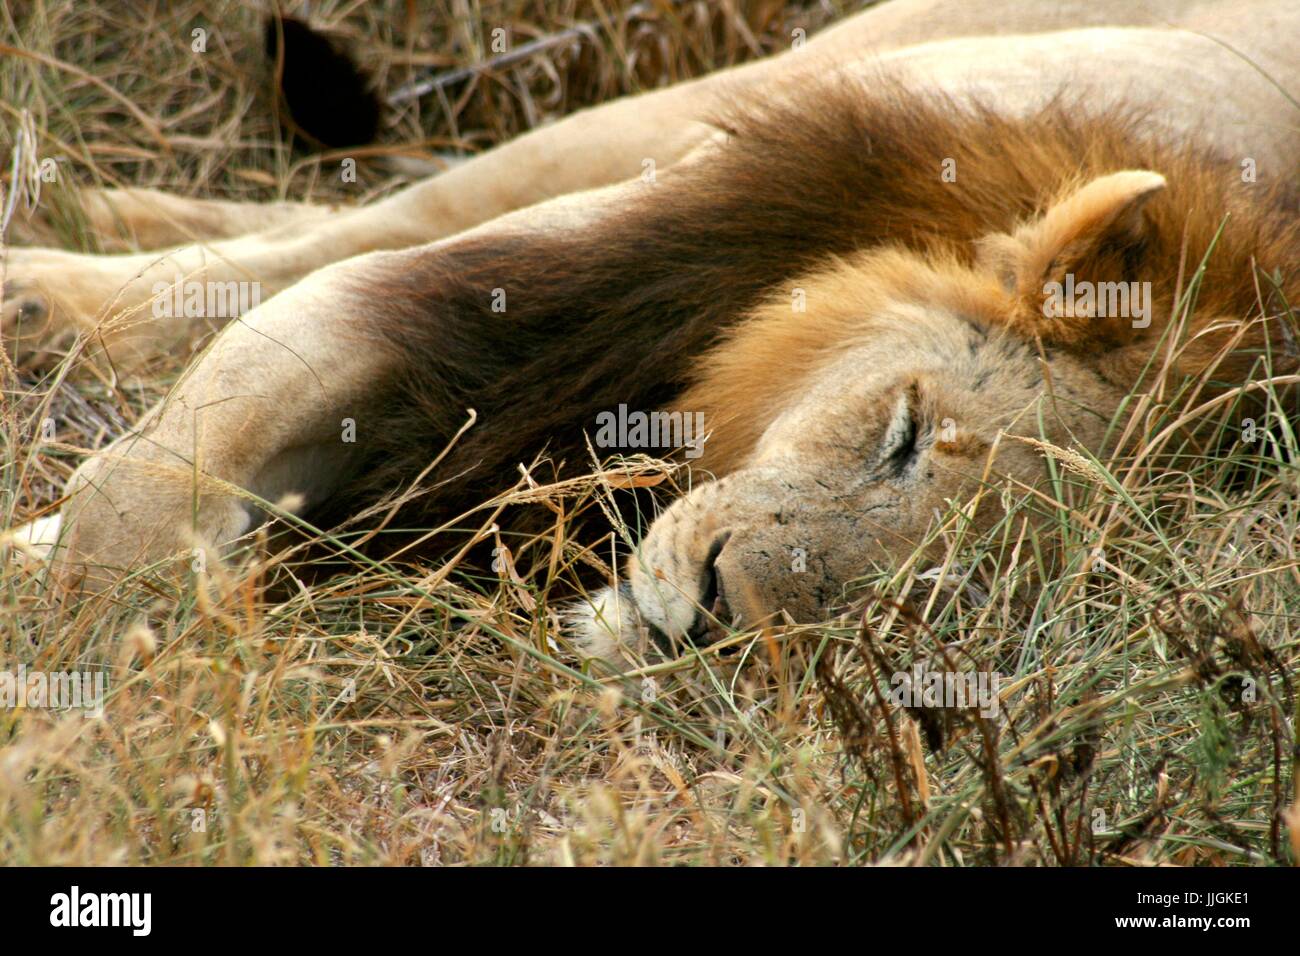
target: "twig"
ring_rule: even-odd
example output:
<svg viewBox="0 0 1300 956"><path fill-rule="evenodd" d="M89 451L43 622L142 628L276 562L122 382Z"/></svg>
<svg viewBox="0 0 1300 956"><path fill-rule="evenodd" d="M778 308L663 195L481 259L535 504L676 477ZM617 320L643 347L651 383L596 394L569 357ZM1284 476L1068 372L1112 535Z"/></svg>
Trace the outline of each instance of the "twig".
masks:
<svg viewBox="0 0 1300 956"><path fill-rule="evenodd" d="M386 98L388 105L393 106L464 81L481 74L506 68L529 58L538 53L584 38L595 40L600 23L586 21L559 32L533 40L517 48L476 63L404 84ZM643 0L620 13L617 19L621 22L652 12L657 4ZM681 0L669 0L671 4Z"/></svg>

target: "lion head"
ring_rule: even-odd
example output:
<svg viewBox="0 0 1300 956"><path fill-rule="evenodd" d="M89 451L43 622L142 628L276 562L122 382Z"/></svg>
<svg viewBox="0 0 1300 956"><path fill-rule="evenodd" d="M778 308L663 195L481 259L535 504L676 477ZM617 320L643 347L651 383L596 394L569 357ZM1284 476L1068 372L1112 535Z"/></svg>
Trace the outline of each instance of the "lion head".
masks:
<svg viewBox="0 0 1300 956"><path fill-rule="evenodd" d="M679 406L703 413L711 428L703 461L713 475L662 512L626 563L622 585L596 593L575 615L574 639L591 656L613 659L648 635L662 645L699 640L719 625L757 626L820 620L846 599L846 586L866 573L932 549L935 526L954 519L979 532L999 518L1000 488L1027 495L1045 473L1044 448L1103 450L1108 425L1127 394L1140 384L1162 331L1174 302L1166 275L1153 284L1154 270L1177 265L1142 261L1151 239L1144 206L1165 189L1164 177L1151 171L1122 171L1067 187L1043 212L1010 232L987 235L969 252L938 246L926 253L884 246L832 261L773 294L711 352ZM1216 351L1223 338L1206 322L1177 360L1189 364Z"/></svg>

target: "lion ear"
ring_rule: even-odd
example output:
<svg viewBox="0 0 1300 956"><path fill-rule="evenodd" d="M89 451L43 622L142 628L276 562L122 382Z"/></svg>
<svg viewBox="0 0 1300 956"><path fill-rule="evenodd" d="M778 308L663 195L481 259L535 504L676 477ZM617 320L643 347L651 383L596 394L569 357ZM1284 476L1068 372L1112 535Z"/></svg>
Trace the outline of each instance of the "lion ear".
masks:
<svg viewBox="0 0 1300 956"><path fill-rule="evenodd" d="M977 242L977 268L992 272L1020 303L1031 307L1027 314L1037 314L1040 323L1033 331L1047 338L1071 339L1085 331L1081 328L1071 329L1058 320L1043 323L1041 307L1052 283L1063 283L1069 274L1093 280L1121 281L1126 252L1139 246L1147 229L1142 207L1166 186L1165 177L1150 170L1128 170L1095 178L1053 204L1041 216L1017 228L1013 233L988 235Z"/></svg>

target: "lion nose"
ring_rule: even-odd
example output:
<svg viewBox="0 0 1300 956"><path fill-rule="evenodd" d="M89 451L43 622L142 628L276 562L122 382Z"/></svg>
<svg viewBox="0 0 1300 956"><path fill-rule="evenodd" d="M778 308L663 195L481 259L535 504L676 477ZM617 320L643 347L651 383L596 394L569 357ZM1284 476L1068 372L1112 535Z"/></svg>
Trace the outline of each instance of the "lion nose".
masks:
<svg viewBox="0 0 1300 956"><path fill-rule="evenodd" d="M702 567L702 584L699 603L695 618L687 634L692 643L698 644L711 630L720 625L725 627L731 623L731 615L718 566L720 556L730 537L730 532L717 537L711 546Z"/></svg>

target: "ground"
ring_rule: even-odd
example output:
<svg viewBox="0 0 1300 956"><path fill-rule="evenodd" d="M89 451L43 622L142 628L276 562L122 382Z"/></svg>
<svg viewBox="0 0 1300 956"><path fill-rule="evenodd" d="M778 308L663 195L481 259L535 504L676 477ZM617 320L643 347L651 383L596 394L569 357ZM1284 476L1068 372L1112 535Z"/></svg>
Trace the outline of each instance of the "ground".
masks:
<svg viewBox="0 0 1300 956"><path fill-rule="evenodd" d="M948 557L864 578L855 608L819 626L728 637L723 648L659 664L622 682L589 675L557 643L556 602L579 565L608 575L607 552L568 539L563 515L548 539L510 544L513 558L490 570L451 560L372 562L349 549L357 528L309 534L337 553L333 574L311 573L297 541L177 580L145 569L109 598L56 604L29 566L0 564L0 672L92 670L108 677L102 713L0 707L0 863L571 864L1278 864L1300 859L1293 676L1300 660L1295 435L1270 418L1251 473L1204 455L1157 469L1136 440L1132 455L1110 465L1062 454L1040 496L1014 495L1008 520L977 541L952 520L941 530ZM39 200L67 246L91 248L77 224L77 186L140 184L206 197L363 202L403 186L392 155L467 155L575 108L775 50L853 9L854 4L661 0L637 6L582 1L312 3L312 21L349 42L385 94L432 69L441 75L491 56L492 29L506 27L514 46L590 22L596 40L556 43L530 59L387 110L378 147L363 152L356 184L336 177L340 154L296 150L276 124L256 8L232 1L128 7L68 0L38 0L0 15L0 103L10 151L24 127L36 145L21 161L57 160ZM167 389L184 360L142 382L123 383L73 358L51 372L0 368L0 526L26 521L51 506L78 457L119 433ZM998 713L905 706L889 699L892 677L923 661L1002 674ZM1137 402L1115 426L1152 436L1194 401ZM672 486L668 466L636 461L606 477ZM567 512L601 494L595 479L547 497ZM1079 528L1109 526L1106 554L1083 550ZM1062 568L1046 566L1051 546L1069 555ZM1034 529L1023 520L1033 511L1054 516ZM207 30L204 52L194 52L194 29ZM490 508L467 519L491 527ZM1147 451L1176 451L1168 436Z"/></svg>

